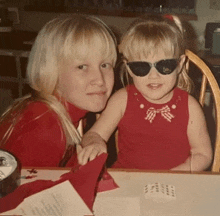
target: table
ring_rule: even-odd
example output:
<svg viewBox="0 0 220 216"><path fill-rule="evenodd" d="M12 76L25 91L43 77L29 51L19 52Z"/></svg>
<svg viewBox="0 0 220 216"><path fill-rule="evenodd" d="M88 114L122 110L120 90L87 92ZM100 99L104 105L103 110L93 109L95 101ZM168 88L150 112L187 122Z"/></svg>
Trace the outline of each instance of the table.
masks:
<svg viewBox="0 0 220 216"><path fill-rule="evenodd" d="M204 216L218 216L220 211L220 174L212 174L207 172L197 173L171 172L158 172L127 170L129 171L122 170L108 169L109 172L119 186L119 188L109 191L98 193L94 205L94 213L98 216L120 216L124 215L129 216L159 216ZM154 183L157 182L175 186L176 190L176 199L165 203L158 203L150 199L145 199L144 194L144 186L147 184ZM57 180L63 173L68 172L68 169L57 169L53 170L41 169L37 169L37 177L30 179L22 179L21 184L39 179L48 179ZM32 174L26 169L22 169L21 175L35 175L33 172Z"/></svg>

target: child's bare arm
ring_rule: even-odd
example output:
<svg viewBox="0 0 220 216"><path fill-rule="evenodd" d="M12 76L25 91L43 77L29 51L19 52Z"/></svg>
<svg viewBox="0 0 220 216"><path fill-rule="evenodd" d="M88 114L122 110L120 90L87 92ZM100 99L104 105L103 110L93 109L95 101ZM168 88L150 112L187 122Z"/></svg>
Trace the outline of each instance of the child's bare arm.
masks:
<svg viewBox="0 0 220 216"><path fill-rule="evenodd" d="M204 170L209 167L212 161L212 151L210 138L207 129L205 117L203 113L203 111L198 102L191 96L189 96L189 120L187 132L191 149L191 156L182 164L172 169L173 170L185 170L200 171Z"/></svg>
<svg viewBox="0 0 220 216"><path fill-rule="evenodd" d="M83 136L82 143L81 142L83 149L78 154L78 160L79 164L83 165L87 163L89 161L87 160L92 160L97 156L104 152L107 152L106 142L107 142L109 138L116 128L118 124L124 113L127 102L127 94L126 89L122 89L118 91L110 98L106 108L105 109L102 113L99 118L88 132Z"/></svg>
<svg viewBox="0 0 220 216"><path fill-rule="evenodd" d="M80 164L83 165L87 163L89 158L89 160L93 160L96 156L101 154L102 153L107 153L107 148L106 143L98 133L89 131L83 136L82 143L81 145L85 148L82 148L78 153L77 151L79 165Z"/></svg>

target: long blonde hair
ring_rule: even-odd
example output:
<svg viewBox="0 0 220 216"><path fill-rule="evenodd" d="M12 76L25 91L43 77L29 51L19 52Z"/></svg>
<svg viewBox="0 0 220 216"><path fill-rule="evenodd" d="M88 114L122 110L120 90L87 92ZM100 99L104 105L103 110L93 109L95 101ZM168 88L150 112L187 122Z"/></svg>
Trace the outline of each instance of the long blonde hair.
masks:
<svg viewBox="0 0 220 216"><path fill-rule="evenodd" d="M150 15L143 17L139 18L133 22L129 28L122 37L122 39L119 45L119 51L123 56L127 60L131 61L135 58L139 58L142 56L146 57L152 53L156 53L160 48L167 54L171 54L177 58L184 54L185 54L185 48L184 31L180 21L178 17L170 15L165 16L159 15ZM178 78L177 85L180 88L190 92L192 87L192 82L186 71L184 66ZM123 65L121 77L123 84L128 83L132 81L127 71L125 66Z"/></svg>
<svg viewBox="0 0 220 216"><path fill-rule="evenodd" d="M2 116L0 120L0 124L6 120L13 116L12 124L6 133L2 142L4 144L12 132L15 125L19 116L26 105L34 100L41 101L47 104L49 108L57 113L66 136L66 143L72 145L80 143L81 137L72 123L63 103L62 104L57 95L57 89L58 80L61 68L60 69L61 62L70 59L74 60L74 58L79 57L77 51L78 47L83 43L88 46L88 50L95 49L92 42L98 38L103 43L103 54L111 57L114 65L117 57L116 49L117 43L114 35L108 26L99 19L93 16L75 15L70 16L60 16L48 22L39 33L34 43L29 56L27 68L27 77L29 84L33 90L34 94L31 94L17 100L15 102Z"/></svg>

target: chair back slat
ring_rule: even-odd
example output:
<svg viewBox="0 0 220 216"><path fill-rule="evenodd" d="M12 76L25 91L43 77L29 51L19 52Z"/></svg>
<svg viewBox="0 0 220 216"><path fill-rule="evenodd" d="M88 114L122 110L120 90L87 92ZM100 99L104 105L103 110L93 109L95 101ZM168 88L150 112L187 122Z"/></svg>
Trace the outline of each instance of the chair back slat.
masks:
<svg viewBox="0 0 220 216"><path fill-rule="evenodd" d="M203 75L200 92L200 96L199 101L202 106L204 105L206 89L208 83L210 88L213 96L215 113L216 133L214 151L214 158L212 166L212 171L215 172L220 172L220 91L219 86L213 74L209 68L202 59L201 59L195 54L189 50L186 50L186 55L190 61L196 65L200 70L203 74Z"/></svg>
<svg viewBox="0 0 220 216"><path fill-rule="evenodd" d="M204 106L205 99L205 95L207 87L207 79L205 75L203 73L202 79L200 93L199 101L202 107Z"/></svg>

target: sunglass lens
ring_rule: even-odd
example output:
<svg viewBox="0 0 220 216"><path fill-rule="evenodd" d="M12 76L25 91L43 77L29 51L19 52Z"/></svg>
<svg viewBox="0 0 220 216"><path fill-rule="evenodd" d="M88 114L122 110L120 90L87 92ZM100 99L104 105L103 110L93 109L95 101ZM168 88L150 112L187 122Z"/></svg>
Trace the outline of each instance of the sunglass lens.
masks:
<svg viewBox="0 0 220 216"><path fill-rule="evenodd" d="M150 63L144 62L129 62L131 63L127 63L127 64L131 70L133 74L135 74L137 76L146 76L149 72L151 68L152 67L148 64Z"/></svg>
<svg viewBox="0 0 220 216"><path fill-rule="evenodd" d="M163 60L159 61L156 65L156 68L160 73L165 75L168 74L172 73L176 68L178 64L178 60L176 59L169 59L167 60Z"/></svg>

